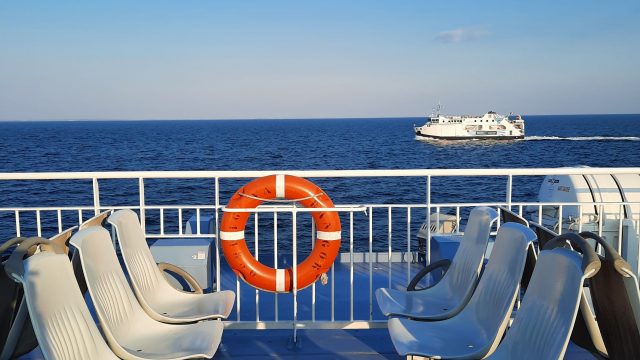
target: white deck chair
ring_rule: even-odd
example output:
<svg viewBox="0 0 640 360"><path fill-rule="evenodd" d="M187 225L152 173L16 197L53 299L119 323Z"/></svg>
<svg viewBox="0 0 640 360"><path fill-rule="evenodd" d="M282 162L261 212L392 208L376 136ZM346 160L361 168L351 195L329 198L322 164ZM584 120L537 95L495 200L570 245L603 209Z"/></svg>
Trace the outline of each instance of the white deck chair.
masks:
<svg viewBox="0 0 640 360"><path fill-rule="evenodd" d="M28 240L11 255L15 261L12 267L7 267L7 273L13 278L20 281L23 285L25 297L34 331L36 335L42 353L46 359L118 359L111 350L103 338L91 316L77 283L68 256L62 251L58 253L43 251L29 257L23 261L23 256L28 248L37 244L47 244L49 240L39 238L36 242Z"/></svg>
<svg viewBox="0 0 640 360"><path fill-rule="evenodd" d="M236 293L227 290L213 293L190 293L179 291L169 284L156 264L147 244L136 213L130 210L118 210L109 217L108 222L115 228L123 259L131 280L132 286L140 304L149 315L156 320L168 323L183 323L215 318L227 318L233 308ZM191 276L182 270L179 274L188 280ZM175 267L169 267L170 271L178 272L182 269ZM194 279L189 284L197 283Z"/></svg>
<svg viewBox="0 0 640 360"><path fill-rule="evenodd" d="M579 235L587 240L595 241L600 246L603 255L599 255L602 265L597 274L589 279L589 288L602 339L606 352L600 351L614 359L622 359L637 358L640 353L640 295L637 278L630 264L621 257L611 245L598 235L590 232L584 232Z"/></svg>
<svg viewBox="0 0 640 360"><path fill-rule="evenodd" d="M424 322L403 318L393 318L388 321L389 332L394 345L400 355L415 355L438 358L450 358L461 359L482 358L493 351L497 346L508 324L514 305L526 259L527 249L535 238L535 234L529 229L520 224L508 223L500 227L491 256L476 290L468 303L460 313L453 317L442 321Z"/></svg>
<svg viewBox="0 0 640 360"><path fill-rule="evenodd" d="M564 357L579 307L584 279L594 276L600 268L601 264L595 252L590 248L589 244L576 234L564 234L565 238L576 237L577 242L572 241L572 246L579 246L584 256L565 248L557 248L541 252L528 288L520 308L517 313L512 325L497 350L492 355L490 359L560 359Z"/></svg>
<svg viewBox="0 0 640 360"><path fill-rule="evenodd" d="M383 314L387 316L395 315L428 320L439 320L449 318L460 312L470 299L477 284L489 238L492 225L498 218L498 214L494 209L487 207L476 207L471 211L465 231L459 247L451 262L448 270L437 284L427 289L418 291L408 291L385 288L376 289L376 299Z"/></svg>
<svg viewBox="0 0 640 360"><path fill-rule="evenodd" d="M6 277L0 278L0 297L2 297L2 311L6 312L3 316L9 316L11 320L10 327L5 339L4 346L0 355L0 360L11 359L30 352L38 345L36 336L30 323L26 299L23 295L23 291L21 286L15 288L6 282L15 281L7 272ZM51 237L47 242L42 238L14 238L4 243L0 248L0 254L7 248L14 246L19 246L24 240L29 244L34 243L39 245L38 248L42 250L46 249L50 251L54 250L67 253L68 249L66 242L71 236L77 227L73 227ZM20 255L16 255L12 261L17 262L13 265L17 272L23 271L22 259L26 256L33 255L36 249L35 245L29 245L27 249L22 248ZM4 264L0 264L0 265L4 270Z"/></svg>
<svg viewBox="0 0 640 360"><path fill-rule="evenodd" d="M69 241L79 252L90 295L92 299L104 334L110 346L117 356L127 359L182 359L204 357L209 358L213 356L219 346L223 330L223 324L219 320L177 325L159 322L149 317L137 301L128 283L120 266L108 231L101 227L89 227L78 232Z"/></svg>

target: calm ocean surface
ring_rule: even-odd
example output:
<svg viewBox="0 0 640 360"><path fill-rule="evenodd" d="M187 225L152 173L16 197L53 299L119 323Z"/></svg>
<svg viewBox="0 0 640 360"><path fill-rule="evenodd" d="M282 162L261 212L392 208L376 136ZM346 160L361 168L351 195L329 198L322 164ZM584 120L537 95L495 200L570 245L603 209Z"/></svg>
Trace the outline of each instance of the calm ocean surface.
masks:
<svg viewBox="0 0 640 360"><path fill-rule="evenodd" d="M480 168L551 167L586 165L596 167L617 167L640 166L640 115L577 115L573 116L525 116L527 138L521 141L499 142L474 141L452 142L428 142L415 139L411 125L424 123L424 118L368 119L202 121L83 121L53 122L0 122L0 172L88 171L161 170L265 170L344 169ZM318 179L318 183L338 203L424 203L424 178L399 179ZM92 205L91 182L68 181L25 183L0 181L0 207ZM213 204L213 185L211 181L193 180L159 180L146 182L147 204ZM438 178L433 181L433 200L439 202L504 200L506 181L497 177L494 183L472 178L464 179ZM102 205L135 205L138 198L137 181L111 181L101 182ZM534 200L540 184L540 177L517 178L514 200ZM0 235L3 240L14 235L14 214L5 212L0 215ZM245 180L223 180L222 203ZM28 216L22 219L23 235L35 234Z"/></svg>

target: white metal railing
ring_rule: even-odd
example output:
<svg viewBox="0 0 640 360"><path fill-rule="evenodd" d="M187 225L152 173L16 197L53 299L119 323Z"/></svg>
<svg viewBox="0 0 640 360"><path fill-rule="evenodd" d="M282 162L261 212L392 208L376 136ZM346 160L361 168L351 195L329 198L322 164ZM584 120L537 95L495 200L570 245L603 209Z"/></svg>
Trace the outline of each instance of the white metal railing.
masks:
<svg viewBox="0 0 640 360"><path fill-rule="evenodd" d="M315 178L365 178L412 177L425 179L415 191L425 193L425 202L416 204L388 204L372 203L365 199L359 204L340 204L330 211L337 211L349 220L343 227L343 243L348 247L348 294L337 294L333 267L330 279L330 320L318 320L316 284L311 285L311 314L309 319L298 320L298 289L294 288L292 294L291 320L281 320L279 295L275 293L272 317L260 312L262 291L254 290L255 317L247 319L242 310L244 294L240 280L236 278L236 319L227 325L238 328L335 327L361 328L384 325L374 318L374 278L374 267L386 262L388 280L385 285L391 287L408 282L416 265L412 255L418 247L414 243L416 222L427 222L427 239L432 235L430 215L444 210L453 211L456 217L456 231L459 231L462 211L477 206L506 206L522 215L527 209L539 219L543 218L542 208L546 206L557 206L557 232L567 231L563 225L577 226L571 230L583 231L582 210L584 206L598 207L601 215L604 207L613 204L608 202L568 203L512 202L514 177L554 175L640 174L640 168L554 168L548 169L434 169L398 170L321 170L299 171L218 171L106 172L44 173L0 173L0 186L2 181L65 180L91 181L92 194L87 194L87 199L92 199L93 206L55 206L17 207L0 202L0 221L14 221L16 237L30 231L41 237L44 227L60 232L71 223L78 224L105 209L133 208L139 211L142 226L148 238L204 237L214 239L216 291L221 290L221 251L217 235L222 212L253 212L254 255L258 256L260 244L259 237L261 213L271 214L273 223L273 262L278 267L280 231L278 214L287 213L292 217L291 226L293 264L297 263L298 241L297 214L328 209L307 209L289 205L264 205L254 209L226 209L221 202L220 180L254 178L279 173ZM434 178L443 177L490 177L493 183L497 175L505 180L505 197L487 202L436 203L432 201L432 182ZM193 205L189 204L169 205L148 205L144 182L149 179L213 179L214 204ZM100 189L101 180L122 179L138 180L138 203L134 206L107 206L103 204ZM362 258L368 281L368 294L356 294L354 284L357 256ZM638 206L639 202L616 202L619 207L617 249L622 252L623 218L624 207L628 205ZM200 218L204 212L214 217L214 232L201 233ZM347 318L336 318L336 297L340 299L349 297ZM185 213L196 213L195 233L186 234L184 229ZM565 217L562 211L568 206L578 206L580 210L579 222ZM367 305L367 316L356 315L355 306L363 300ZM158 226L158 232L148 230L147 221L151 218ZM431 261L430 241L426 241L426 264ZM640 227L640 221L635 213L633 220L637 237ZM597 219L595 233L603 234L602 220ZM28 228L23 219L35 216ZM635 258L640 258L640 248L633 249ZM167 230L169 224L178 224L173 230ZM293 284L297 284L295 268ZM637 261L634 266L639 271Z"/></svg>

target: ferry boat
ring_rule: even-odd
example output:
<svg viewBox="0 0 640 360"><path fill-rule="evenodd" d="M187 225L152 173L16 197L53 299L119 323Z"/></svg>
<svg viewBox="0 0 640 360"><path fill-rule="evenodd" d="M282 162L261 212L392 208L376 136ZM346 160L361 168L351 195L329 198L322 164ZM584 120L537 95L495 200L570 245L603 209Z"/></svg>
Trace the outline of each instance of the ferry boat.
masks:
<svg viewBox="0 0 640 360"><path fill-rule="evenodd" d="M490 111L483 115L444 115L440 113L442 105L438 105L434 111L427 119L425 125L413 128L417 138L422 139L458 140L473 139L508 140L523 139L525 135L525 128L524 121L520 115L500 115L493 111Z"/></svg>
<svg viewBox="0 0 640 360"><path fill-rule="evenodd" d="M121 228L114 219L104 222L104 211L114 214L123 211L139 215L137 230L148 242L157 263L170 260L195 276L205 271L199 282L206 293L236 293L231 312L222 322L225 331L213 343L214 359L272 359L291 358L318 359L421 359L407 354L392 335L402 320L390 319L381 312L377 291L382 288L402 291L430 266L453 257L469 229L469 213L479 206L504 215L492 224L482 279L488 274L496 244L495 239L507 221L536 222L559 235L589 230L600 236L629 262L616 260L607 268L615 273L615 268L627 271L625 278L633 282L639 271L640 168L577 168L353 170L231 171L164 171L24 173L0 173L0 182L15 187L16 192L31 188L70 186L84 194L66 205L42 203L34 207L0 202L0 216L16 236L56 237L68 231L77 232L73 225L107 227L121 262L125 250L120 242ZM602 320L616 317L616 311L634 312L636 308L609 308L607 316L584 315L582 308L595 309L587 286L576 323L603 332L575 334L569 339L558 334L568 328L554 328L555 320L518 317L534 290L530 282L526 291L519 291L499 331L507 331L503 341L500 335L486 355L504 353L505 343L529 320L525 342L533 350L551 340L561 349L554 358L578 359L615 357L614 346L637 338L638 332L611 341ZM422 201L415 203L376 202L369 191L355 203L335 203L332 209L295 205L317 197L317 193L287 201L264 202L261 193L241 194L227 202L228 195L239 189L236 185L275 175L275 183L260 182L274 198L289 197L285 175L322 180L324 185L341 182L340 191L348 191L348 179L357 179L356 184L412 179ZM43 351L67 358L99 358L83 352L101 342L106 353L117 342L109 332L89 331L90 323L75 328L73 318L65 315L47 325L58 331L43 341L56 345ZM313 242L338 239L336 226L326 231L302 225L320 211L338 213L341 223L341 245L331 266L314 282L299 287L298 277L309 275L292 264L301 264ZM277 270L273 273L274 290L252 285L228 258L225 247L241 238L236 230L244 227L249 248L241 256L255 256L255 260L273 269L292 269L291 278L281 278ZM475 177L474 187L503 181L507 192L487 202L433 202L432 193L447 190L432 188L434 182L444 186L448 183L433 180ZM212 185L212 203L155 203L177 182L195 179ZM63 299L66 293L55 292L57 301L32 298L13 312L0 311L23 321L27 308L33 321L59 305L66 313L74 303ZM518 202L511 196L518 181L530 181L535 173L541 184L539 198ZM110 294L96 294L90 286L85 298L88 305L100 300L119 310L126 301ZM159 329L149 329L144 345L162 351L175 345L186 350L190 341L148 341ZM459 339L483 338L484 334L472 332L473 324L464 322L465 328L450 336L445 345L454 346ZM141 347L119 348L119 358L154 358L153 352ZM419 337L405 328L400 340L429 344L430 336ZM418 282L418 288L437 284L438 276L431 274ZM640 314L626 315L626 327L640 325ZM41 346L21 357L25 359L42 359ZM223 219L230 214L244 216L247 223L227 222ZM637 358L639 341L620 358ZM558 289L556 276L562 271L552 272L548 279L550 288ZM132 342L141 334L121 326ZM537 327L546 324L552 332L538 333ZM88 336L90 341L75 345L74 340ZM197 322L213 328L217 320ZM184 353L163 358L192 358ZM173 286L189 291L189 286L176 282ZM37 279L24 283L32 291ZM127 307L137 303L131 292ZM25 271L38 276L35 268L25 267ZM608 297L618 296L621 289L615 288ZM475 349L473 344L462 344L463 350ZM51 278L54 282L63 277L62 272ZM127 323L126 317L117 318L118 324ZM520 347L511 348L521 359ZM202 336L192 343L207 343ZM537 249L542 259L546 250ZM563 307L552 313L566 313ZM638 293L637 282L630 288ZM137 269L123 266L124 272ZM133 285L137 298L142 294ZM569 249L557 249L568 255ZM444 326L437 333L446 334ZM32 256L44 258L40 252ZM4 286L0 294L7 296Z"/></svg>

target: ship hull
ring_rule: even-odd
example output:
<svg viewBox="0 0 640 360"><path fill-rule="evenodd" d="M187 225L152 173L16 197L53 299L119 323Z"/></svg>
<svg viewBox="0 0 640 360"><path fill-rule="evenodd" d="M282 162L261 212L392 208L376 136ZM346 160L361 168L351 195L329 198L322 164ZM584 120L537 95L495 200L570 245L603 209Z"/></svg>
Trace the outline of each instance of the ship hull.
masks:
<svg viewBox="0 0 640 360"><path fill-rule="evenodd" d="M418 131L414 132L418 137L426 139L447 140L513 140L524 139L524 135L511 136L495 135L481 135L459 136L443 136L427 135L423 134Z"/></svg>

